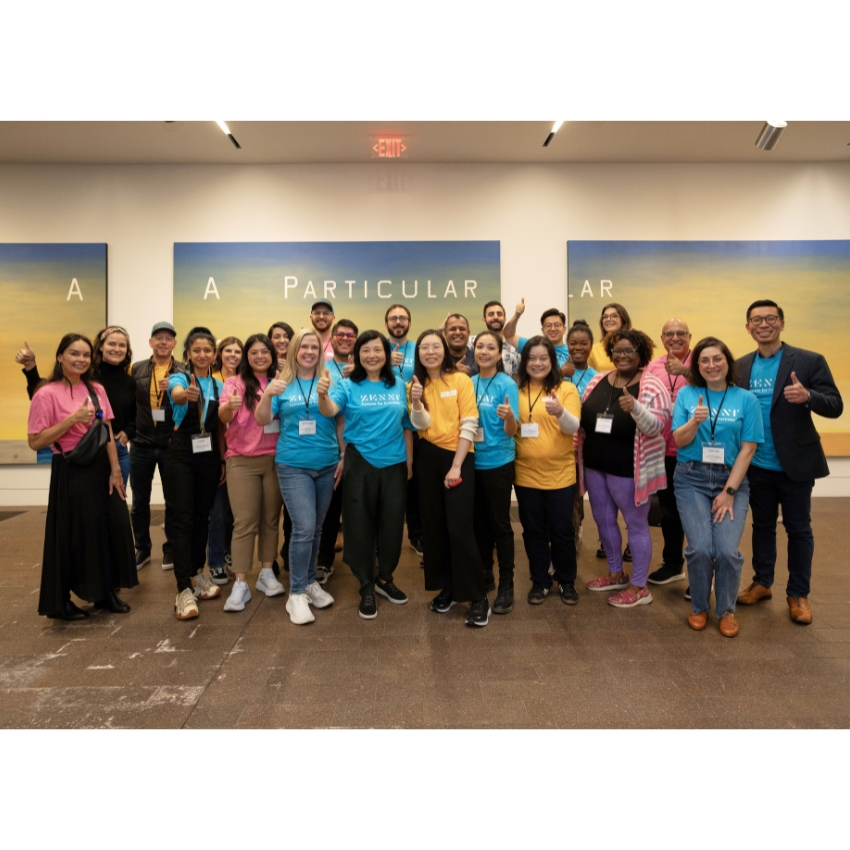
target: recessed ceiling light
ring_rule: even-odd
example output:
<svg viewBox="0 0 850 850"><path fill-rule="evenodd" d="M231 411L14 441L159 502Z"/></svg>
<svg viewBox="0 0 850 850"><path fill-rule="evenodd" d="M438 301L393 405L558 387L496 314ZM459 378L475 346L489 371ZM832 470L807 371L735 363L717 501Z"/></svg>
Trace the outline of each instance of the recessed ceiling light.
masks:
<svg viewBox="0 0 850 850"><path fill-rule="evenodd" d="M563 123L563 121L558 121L554 123L554 124L543 145L544 147L548 146L555 134L559 130Z"/></svg>
<svg viewBox="0 0 850 850"><path fill-rule="evenodd" d="M220 128L227 136L238 150L242 148L235 138L224 121L216 121L216 122Z"/></svg>
<svg viewBox="0 0 850 850"><path fill-rule="evenodd" d="M783 121L767 121L761 130L755 144L760 150L767 151L771 151L776 145L780 137L787 126L787 122Z"/></svg>

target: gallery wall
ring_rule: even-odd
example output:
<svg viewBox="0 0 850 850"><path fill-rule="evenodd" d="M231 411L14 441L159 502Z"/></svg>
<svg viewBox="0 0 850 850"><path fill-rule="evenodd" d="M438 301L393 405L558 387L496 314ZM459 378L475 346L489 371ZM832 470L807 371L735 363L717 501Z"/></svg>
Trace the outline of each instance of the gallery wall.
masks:
<svg viewBox="0 0 850 850"><path fill-rule="evenodd" d="M107 242L109 247L109 321L124 324L129 329L137 358L145 356L150 329L154 322L172 317L173 242L224 241L425 240L500 240L503 300L509 309L524 296L531 325L546 307L567 304L566 241L572 239L705 240L850 239L850 166L843 164L686 165L430 165L369 163L362 165L257 166L0 166L0 242ZM0 467L0 505L46 504L49 470L35 467ZM815 495L850 495L850 460L832 459L832 477L816 486ZM279 317L296 326L306 323L309 305L287 304ZM37 351L40 363L49 362L52 352ZM793 343L792 316L784 338ZM257 327L266 327L270 317L260 316ZM850 296L847 290L834 293L837 300Z"/></svg>

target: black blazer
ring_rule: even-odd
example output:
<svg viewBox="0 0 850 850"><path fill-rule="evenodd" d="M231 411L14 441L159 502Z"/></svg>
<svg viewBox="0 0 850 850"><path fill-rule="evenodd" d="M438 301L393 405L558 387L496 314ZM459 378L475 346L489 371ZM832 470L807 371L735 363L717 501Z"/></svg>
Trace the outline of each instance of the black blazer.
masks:
<svg viewBox="0 0 850 850"><path fill-rule="evenodd" d="M837 418L843 413L843 402L825 359L822 355L782 343L782 353L774 389L770 418L771 429L776 452L784 471L792 480L801 482L828 476L829 471L819 436L812 420L812 412L827 418ZM783 389L791 384L791 372L796 372L797 380L812 394L807 404L792 404L785 399ZM736 360L738 386L749 390L751 370L756 351Z"/></svg>

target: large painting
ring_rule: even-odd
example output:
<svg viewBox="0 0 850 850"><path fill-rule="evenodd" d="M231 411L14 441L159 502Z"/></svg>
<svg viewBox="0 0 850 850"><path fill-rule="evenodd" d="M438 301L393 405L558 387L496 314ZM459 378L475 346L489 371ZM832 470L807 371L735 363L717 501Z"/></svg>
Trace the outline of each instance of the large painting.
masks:
<svg viewBox="0 0 850 850"><path fill-rule="evenodd" d="M745 330L746 309L755 299L772 299L785 310L784 341L824 354L844 400L850 401L850 360L842 349L850 317L850 240L810 241L568 241L568 284L570 319L585 318L597 334L602 305L612 300L624 304L636 327L647 332L661 349L660 332L664 322L675 315L688 322L694 341L711 334L725 341L737 357L755 349L754 341ZM814 417L828 455L850 456L850 413L835 420Z"/></svg>
<svg viewBox="0 0 850 850"><path fill-rule="evenodd" d="M439 326L449 312L466 315L474 332L481 327L483 306L487 301L500 298L500 243L496 241L405 241L385 242L174 243L174 319L180 340L192 325L207 325L219 339L232 334L242 339L256 332L266 332L273 321L285 321L295 329L310 325L310 305L324 297L334 305L336 318L350 318L359 328L384 330L384 313L394 303L404 303L412 313L412 337L430 327Z"/></svg>
<svg viewBox="0 0 850 850"><path fill-rule="evenodd" d="M60 244L0 244L0 290L3 296L3 309L0 313L0 392L6 401L7 411L0 421L0 464L27 464L36 462L36 453L30 450L26 442L29 401L26 391L26 381L20 366L14 362L15 353L27 342L36 355L39 372L45 377L51 373L56 349L61 338L68 332L78 332L90 337L105 326L107 309L107 245L102 243Z"/></svg>

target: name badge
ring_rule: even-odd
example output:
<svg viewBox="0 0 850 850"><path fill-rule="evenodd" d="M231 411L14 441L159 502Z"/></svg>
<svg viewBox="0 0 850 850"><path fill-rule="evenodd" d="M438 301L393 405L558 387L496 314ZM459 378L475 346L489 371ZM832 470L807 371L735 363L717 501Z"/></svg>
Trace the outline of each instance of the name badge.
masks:
<svg viewBox="0 0 850 850"><path fill-rule="evenodd" d="M597 417L595 432L598 433L608 434L612 433L613 421L613 415L607 414L598 414Z"/></svg>
<svg viewBox="0 0 850 850"><path fill-rule="evenodd" d="M484 442L484 431L483 427L478 427L474 438L474 442Z"/></svg>
<svg viewBox="0 0 850 850"><path fill-rule="evenodd" d="M452 397L457 395L457 390L451 389L453 390L442 391L439 396L442 398Z"/></svg>
<svg viewBox="0 0 850 850"><path fill-rule="evenodd" d="M315 435L317 432L317 422L313 419L308 419L299 421L299 435Z"/></svg>
<svg viewBox="0 0 850 850"><path fill-rule="evenodd" d="M154 422L165 422L165 410L160 408L152 409L152 418Z"/></svg>
<svg viewBox="0 0 850 850"><path fill-rule="evenodd" d="M192 449L193 453L212 452L212 439L211 435L205 434L192 435Z"/></svg>
<svg viewBox="0 0 850 850"><path fill-rule="evenodd" d="M712 464L725 464L725 447L722 445L718 445L710 443L703 443L702 450L702 462Z"/></svg>
<svg viewBox="0 0 850 850"><path fill-rule="evenodd" d="M539 438L539 427L538 423L521 423L521 438Z"/></svg>
<svg viewBox="0 0 850 850"><path fill-rule="evenodd" d="M263 429L264 434L275 434L280 433L280 419L273 419L272 421L264 426Z"/></svg>

